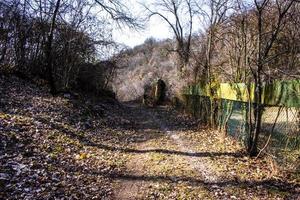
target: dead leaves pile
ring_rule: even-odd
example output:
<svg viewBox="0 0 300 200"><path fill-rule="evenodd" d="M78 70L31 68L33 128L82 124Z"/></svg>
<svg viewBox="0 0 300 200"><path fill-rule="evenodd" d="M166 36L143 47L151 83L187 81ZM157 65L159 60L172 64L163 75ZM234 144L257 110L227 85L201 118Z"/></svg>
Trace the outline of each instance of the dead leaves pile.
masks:
<svg viewBox="0 0 300 200"><path fill-rule="evenodd" d="M123 163L119 159L119 153L103 149L101 145L114 143L112 136L117 132L114 128L107 126L111 120L120 121L112 111L120 109L119 105L104 103L94 104L88 99L80 99L70 96L63 96L53 97L48 93L47 88L37 86L15 77L8 77L0 76L0 199L101 199L111 195L111 181L108 174L121 169ZM108 120L104 115L108 116L113 119Z"/></svg>

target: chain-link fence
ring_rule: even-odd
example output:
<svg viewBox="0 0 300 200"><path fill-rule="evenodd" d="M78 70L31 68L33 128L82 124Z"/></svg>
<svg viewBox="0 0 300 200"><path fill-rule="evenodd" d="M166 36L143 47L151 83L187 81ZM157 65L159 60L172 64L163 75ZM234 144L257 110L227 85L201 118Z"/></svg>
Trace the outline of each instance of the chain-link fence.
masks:
<svg viewBox="0 0 300 200"><path fill-rule="evenodd" d="M293 107L273 106L264 105L262 120L262 124L258 147L262 152L270 155L275 158L280 158L279 160L283 162L287 161L287 159L298 159L300 152L300 108ZM214 120L215 126L221 130L226 132L228 136L230 136L247 146L249 135L249 131L250 127L249 122L249 111L252 105L247 102L237 101L225 99L214 99L206 96L194 95L184 95L185 100L185 111L197 118L203 123L211 123L212 118ZM253 113L251 117L253 118Z"/></svg>

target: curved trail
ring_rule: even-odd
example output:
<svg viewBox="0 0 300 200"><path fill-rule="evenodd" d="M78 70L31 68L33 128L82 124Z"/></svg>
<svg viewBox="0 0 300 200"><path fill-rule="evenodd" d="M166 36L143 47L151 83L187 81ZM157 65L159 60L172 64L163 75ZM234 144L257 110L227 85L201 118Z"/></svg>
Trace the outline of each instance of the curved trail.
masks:
<svg viewBox="0 0 300 200"><path fill-rule="evenodd" d="M125 149L125 164L123 169L112 176L114 183L112 199L126 200L145 199L218 199L222 200L233 199L299 199L299 189L286 182L281 182L273 179L270 175L270 167L267 160L252 160L247 157L241 152L243 148L235 141L229 138L223 138L221 133L205 128L199 128L194 120L180 115L167 107L147 108L132 104L129 104L122 116L128 120L130 129L135 133L133 138L129 136L129 143Z"/></svg>
<svg viewBox="0 0 300 200"><path fill-rule="evenodd" d="M141 126L139 131L149 130L149 134L162 134L165 141L164 142L168 144L160 147L166 151L184 152L188 155L196 154L196 152L191 144L180 136L185 134L184 126L176 124L179 123L173 119L169 119L168 112L164 112L166 108L162 107L155 110L143 108L138 105L130 105L129 107L140 111L137 113L133 113L131 120L135 120ZM155 184L156 180L146 180L146 177L149 175L145 169L150 163L150 167L156 165L170 165L175 167L178 163L154 163L151 157L156 155L143 154L145 155L133 155L126 165L128 175L135 177L145 177L145 180L141 179L126 178L118 182L117 187L118 189L114 192L115 196L115 199L125 200L126 199L145 199L150 197L145 196L145 191L153 184ZM205 158L189 156L184 156L182 160L186 161L182 164L187 172L193 171L196 174L205 182L214 182L218 180L218 176L212 171L210 164L206 162ZM152 140L134 144L134 149L141 151L155 152L158 148ZM171 162L175 160L178 155L172 154L167 156L170 158L164 162ZM161 171L157 171L155 175L159 175ZM176 178L170 180L177 182ZM149 128L150 127L156 127L154 128Z"/></svg>

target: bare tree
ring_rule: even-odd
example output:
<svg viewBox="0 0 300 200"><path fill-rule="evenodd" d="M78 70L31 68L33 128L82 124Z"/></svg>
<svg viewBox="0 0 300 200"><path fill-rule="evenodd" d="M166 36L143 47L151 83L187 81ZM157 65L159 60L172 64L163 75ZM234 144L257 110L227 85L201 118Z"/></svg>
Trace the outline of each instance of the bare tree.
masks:
<svg viewBox="0 0 300 200"><path fill-rule="evenodd" d="M253 111L254 115L254 124L251 128L248 146L249 155L253 156L257 155L257 145L261 128L262 116L264 107L263 104L263 86L265 73L264 72L265 68L267 64L272 58L271 54L271 50L277 40L279 35L283 30L286 24L286 18L287 14L290 9L297 1L293 0L284 1L278 0L275 1L275 5L276 12L274 13L276 18L275 24L270 27L266 27L267 21L266 16L267 9L273 6L273 1L269 0L254 0L257 26L257 51L255 61L255 66L250 68L252 72L253 77L255 86Z"/></svg>
<svg viewBox="0 0 300 200"><path fill-rule="evenodd" d="M59 9L61 0L57 0L55 6L51 21L50 30L48 37L48 39L46 49L46 56L47 68L49 79L50 89L52 94L56 94L57 93L57 89L55 85L55 81L53 75L54 75L53 72L52 50L52 46L54 31L56 24L56 19Z"/></svg>
<svg viewBox="0 0 300 200"><path fill-rule="evenodd" d="M109 14L109 15L113 21L117 23L119 25L125 25L130 27L131 28L142 28L141 20L139 19L131 13L129 8L125 5L124 0L113 0L115 1L109 0L95 0L96 3L102 8L105 13Z"/></svg>
<svg viewBox="0 0 300 200"><path fill-rule="evenodd" d="M1 70L5 68L12 72L27 78L31 78L37 76L48 80L52 94L68 90L72 87L76 87L79 70L79 66L83 66L87 63L96 63L103 58L103 52L108 53L103 49L107 48L112 52L110 47L114 45L111 32L115 25L112 25L112 21L117 23L118 26L140 27L136 18L130 12L122 0L115 1L105 0L98 1L94 0L51 0L47 1L37 0L28 0L24 1L18 0L13 1L7 0L3 0L0 4L0 66Z"/></svg>
<svg viewBox="0 0 300 200"><path fill-rule="evenodd" d="M218 40L220 40L220 34L219 36L221 26L223 22L227 19L227 13L230 8L230 0L207 0L205 1L201 1L196 4L197 9L197 13L199 17L203 23L205 35L204 40L204 60L202 61L203 73L201 76L201 82L209 86L209 95L211 98L210 111L211 109L210 122L211 126L215 126L216 117L216 113L218 109L218 102L214 100L215 94L212 82L217 78L213 77L212 70L213 58L217 48L216 45Z"/></svg>
<svg viewBox="0 0 300 200"><path fill-rule="evenodd" d="M158 16L164 21L168 24L175 36L176 42L176 47L173 51L177 53L179 61L179 71L182 72L185 65L189 63L190 56L191 52L191 43L193 27L193 19L194 17L193 4L192 0L159 0L149 6L143 5L149 11L149 17Z"/></svg>
<svg viewBox="0 0 300 200"><path fill-rule="evenodd" d="M204 73L201 77L205 80L204 82L208 84L210 84L211 75L211 71L213 55L216 49L216 43L218 39L218 33L220 26L227 18L227 13L230 8L230 0L207 0L205 1L201 1L196 4L198 9L197 12L202 22L205 29L206 34L205 43L205 58L202 65L203 65L204 69Z"/></svg>
<svg viewBox="0 0 300 200"><path fill-rule="evenodd" d="M111 18L114 21L119 25L124 24L130 27L139 27L140 25L137 19L135 19L129 11L129 10L122 1L103 1L95 0L96 4L100 6L106 14L108 14ZM56 24L56 18L59 12L60 2L62 1L58 0L56 2L54 11L51 20L51 24L48 38L46 48L46 59L49 78L49 81L51 89L51 93L54 94L58 92L58 91L55 84L53 68L52 51L52 46L53 36ZM86 16L81 16L77 21L77 23L73 25L75 29L76 29L88 14L88 13L84 15ZM79 11L84 9L81 7L79 7ZM96 42L99 43L99 41ZM71 70L70 68L69 71Z"/></svg>

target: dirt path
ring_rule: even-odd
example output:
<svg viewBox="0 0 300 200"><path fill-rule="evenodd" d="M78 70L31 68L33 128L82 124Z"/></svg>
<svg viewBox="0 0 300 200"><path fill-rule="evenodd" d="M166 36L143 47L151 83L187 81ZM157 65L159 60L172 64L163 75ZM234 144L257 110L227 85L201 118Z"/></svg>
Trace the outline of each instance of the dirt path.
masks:
<svg viewBox="0 0 300 200"><path fill-rule="evenodd" d="M134 128L137 135L142 135L143 137L137 140L133 139L130 145L124 170L114 177L115 181L113 195L113 199L120 199L124 200L129 199L299 199L299 195L298 190L291 189L289 183L275 181L270 173L271 169L267 159L253 160L245 156L240 145L230 138L223 139L218 132L205 129L199 129L192 120L178 115L175 111L171 111L166 107L161 107L154 109L145 108L135 105L128 105L128 113L129 121L134 122Z"/></svg>
<svg viewBox="0 0 300 200"><path fill-rule="evenodd" d="M135 150L146 153L132 155L126 165L128 177L118 181L115 193L115 199L136 199L159 198L159 194L148 192L157 186L157 182L162 182L161 177L165 177L166 182L183 182L178 175L182 174L193 174L201 180L209 182L213 182L218 180L218 177L204 157L193 157L196 153L192 144L181 136L190 133L183 129L186 128L179 124L176 125L177 121L171 119L167 116L168 112L163 111L167 108L163 108L156 110L146 109L136 105L131 105L131 108L140 109L138 116L132 115L138 123L142 121L139 119L143 119L147 122L142 124L142 131L148 130L150 134L159 134L160 137L140 143L135 144L132 146ZM185 169L179 174L171 173L180 169ZM178 159L178 153L183 153L187 155ZM149 173L151 167L153 167L155 173ZM159 145L162 140L164 145ZM149 130L149 127L155 127L153 130L153 128ZM165 168L172 168L169 171ZM203 191L200 193L205 193L208 191ZM152 178L148 179L150 174ZM143 177L141 179L137 177Z"/></svg>

